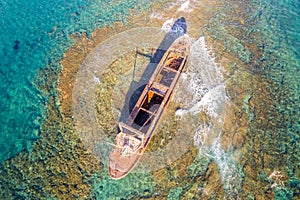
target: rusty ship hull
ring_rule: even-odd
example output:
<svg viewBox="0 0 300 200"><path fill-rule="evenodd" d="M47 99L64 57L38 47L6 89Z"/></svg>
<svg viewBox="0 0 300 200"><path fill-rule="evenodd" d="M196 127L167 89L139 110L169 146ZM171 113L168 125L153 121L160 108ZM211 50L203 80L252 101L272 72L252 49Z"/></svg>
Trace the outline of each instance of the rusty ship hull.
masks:
<svg viewBox="0 0 300 200"><path fill-rule="evenodd" d="M155 129L162 114L169 102L172 94L182 72L187 62L189 51L189 43L185 35L177 39L164 54L144 89L137 102L133 108L126 122L120 122L119 125L120 133L116 136L112 151L109 156L108 167L109 174L112 179L120 179L127 175L135 166L143 154L153 135Z"/></svg>

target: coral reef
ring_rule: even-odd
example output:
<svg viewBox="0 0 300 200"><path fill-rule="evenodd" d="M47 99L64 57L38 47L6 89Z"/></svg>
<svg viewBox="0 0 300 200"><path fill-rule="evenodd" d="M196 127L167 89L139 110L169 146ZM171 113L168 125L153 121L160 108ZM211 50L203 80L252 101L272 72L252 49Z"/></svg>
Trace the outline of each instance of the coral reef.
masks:
<svg viewBox="0 0 300 200"><path fill-rule="evenodd" d="M96 30L88 37L84 34L74 34L75 44L66 52L62 61L62 72L58 74L54 66L49 66L40 72L40 88L51 95L49 102L48 114L41 135L32 148L5 162L0 167L1 197L8 199L16 198L65 199L107 198L114 195L116 199L128 198L133 199L263 199L290 199L299 197L299 126L299 112L297 108L298 100L296 78L284 71L289 65L296 66L295 62L285 52L273 50L276 42L282 44L270 36L264 35L256 29L261 28L260 22L264 20L261 12L257 12L260 8L244 1L205 1L199 2L189 1L180 7L176 1L167 3L157 2L151 8L152 16L146 10L138 13L133 10L126 23L118 23ZM218 64L224 68L223 73L227 102L222 126L215 135L208 136L207 150L219 150L227 167L234 166L237 180L224 180L223 172L214 157L217 151L207 151L207 155L199 154L199 144L193 145L193 135L187 135L191 138L190 143L179 141L177 148L172 150L177 160L168 159L169 154L162 156L163 167L156 170L134 171L122 180L116 181L109 179L106 169L85 147L76 133L72 116L72 92L77 71L88 54L98 45L106 39L125 30L137 27L154 26L166 28L168 24L166 19L173 19L184 15L188 24L188 34L196 39L204 35L208 51ZM148 59L136 58L133 51L127 55L123 55L108 66L102 75L96 88L96 106L98 122L103 129L106 136L112 139L117 133L116 121L123 104L115 90L125 84L119 77L130 79L134 60L139 68ZM176 109L182 106L180 102L172 101L159 126L146 152L147 155L165 148L172 143L179 129L191 128L191 134L195 133L194 127L200 123L204 127L214 119L203 110L196 115L197 121L190 121L191 127L182 127L182 122L175 114ZM141 159L142 164L155 161ZM179 151L185 144L186 152ZM227 182L233 185L226 186Z"/></svg>
<svg viewBox="0 0 300 200"><path fill-rule="evenodd" d="M77 199L86 197L91 188L89 180L93 173L98 172L101 168L100 163L90 153L86 151L75 132L73 127L73 123L71 119L63 118L59 109L59 105L56 103L57 94L53 94L49 100L49 107L46 120L43 126L43 130L41 135L32 148L21 152L18 156L6 161L0 166L1 188L0 196L4 199L49 199L53 198L64 199ZM52 85L57 77L50 65L45 70L41 71L40 77L48 77L48 81L44 85L40 85L42 89L49 90L45 92L50 92L50 86L57 86Z"/></svg>

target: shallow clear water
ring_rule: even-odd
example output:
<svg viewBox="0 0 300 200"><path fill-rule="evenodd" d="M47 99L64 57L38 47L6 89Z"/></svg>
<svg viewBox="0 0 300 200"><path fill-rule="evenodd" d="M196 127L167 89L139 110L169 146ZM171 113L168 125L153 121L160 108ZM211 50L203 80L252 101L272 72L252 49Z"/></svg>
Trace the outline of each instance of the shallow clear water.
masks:
<svg viewBox="0 0 300 200"><path fill-rule="evenodd" d="M0 68L0 86L1 90L0 97L1 101L0 128L1 137L0 142L2 149L0 153L0 162L15 155L25 148L30 149L33 143L39 136L47 107L47 102L49 95L55 95L55 88L48 94L40 90L39 86L36 85L36 79L38 72L48 66L49 68L58 72L60 69L59 62L67 48L72 45L72 40L69 36L74 33L86 33L89 35L96 28L111 24L115 21L124 21L125 17L129 14L129 9L136 5L136 1L118 1L114 3L107 1L83 1L79 0L69 1L22 1L16 0L12 1L0 1L0 24L2 28L0 30L0 55L1 59ZM138 8L145 7L147 1L139 2ZM47 81L47 77L44 77L45 80L39 80L39 84ZM52 83L54 88L57 83Z"/></svg>
<svg viewBox="0 0 300 200"><path fill-rule="evenodd" d="M176 92L174 101L180 104L176 111L175 116L191 122L191 126L181 127L190 131L185 145L193 144L197 152L193 159L188 158L187 165L170 163L168 158L159 164L155 157L150 162L158 164L150 169L137 170L120 181L112 181L107 174L105 158L99 163L104 169L89 174L89 164L82 165L79 161L81 157L86 157L86 153L78 154L75 147L80 146L76 141L59 135L66 130L60 126L55 129L43 130L42 126L46 117L49 97L57 98L57 82L48 82L57 78L39 76L39 72L50 70L57 76L61 67L59 63L65 52L74 42L69 35L87 33L87 38L96 29L117 21L126 22L126 16L130 15L130 9L144 9L151 8L152 3L148 1L85 1L81 0L63 1L16 1L0 2L0 89L0 143L1 147L0 162L7 161L0 169L1 179L6 181L7 191L0 193L4 197L17 197L22 198L40 196L51 198L61 194L79 198L91 197L101 199L144 198L155 197L171 199L189 198L266 199L291 199L299 197L299 150L300 56L300 2L296 0L256 0L242 4L232 1L222 1L222 8L211 16L204 27L195 27L198 15L194 10L200 9L210 9L207 2L178 0L147 12L151 18L161 20L161 29L166 30L169 24L179 15L185 15L194 21L188 23L188 29L197 33L197 37L193 39L192 51L188 69L182 76L180 90ZM94 142L95 148L89 149L94 155L110 153L107 142L99 143L90 135L82 142ZM88 85L93 87L101 82L102 71L92 64L91 74L97 76L85 76ZM95 113L89 113L93 118L93 124L87 117L88 122L82 127L85 136L91 132L100 137ZM112 56L107 59L116 59L121 51L113 45L103 50L103 45L95 48ZM229 67L218 64L218 56L222 57L227 52L235 62ZM212 48L220 49L215 58L205 46L208 39L222 42L221 48L217 41ZM127 79L131 75L127 74L113 89L122 91L128 84ZM80 174L80 181L73 180L78 174L67 173L66 167ZM92 190L75 188L83 182L90 186ZM272 174L282 173L284 178L274 179ZM68 187L65 191L56 189L56 184ZM84 196L75 196L72 191L83 191ZM88 92L84 88L76 94L84 96ZM59 136L48 137L38 140L41 134ZM184 160L184 155L185 151L178 154L178 160ZM62 153L57 150L65 139L68 143L60 149ZM41 171L36 164L53 171ZM117 114L120 105L113 100ZM53 156L65 162L52 161ZM17 155L23 150L30 153L23 155ZM114 93L112 98L120 97L119 93ZM97 64L106 60L97 58ZM142 160L141 168L148 161ZM89 105L93 111L95 102ZM79 104L79 116L83 113ZM218 174L212 173L214 166ZM147 45L138 40L134 42ZM93 56L99 55L95 50ZM202 33L208 37L200 37ZM37 145L33 147L35 140Z"/></svg>

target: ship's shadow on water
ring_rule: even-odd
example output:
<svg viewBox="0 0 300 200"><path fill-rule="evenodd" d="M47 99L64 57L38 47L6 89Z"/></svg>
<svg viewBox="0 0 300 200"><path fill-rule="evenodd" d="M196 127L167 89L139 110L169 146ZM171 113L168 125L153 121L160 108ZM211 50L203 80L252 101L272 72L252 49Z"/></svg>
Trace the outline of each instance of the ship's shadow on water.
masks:
<svg viewBox="0 0 300 200"><path fill-rule="evenodd" d="M128 118L133 108L143 91L150 78L154 72L158 64L167 50L173 43L176 39L186 34L187 26L185 18L181 17L182 18L177 19L165 36L160 44L156 49L155 53L151 54L147 54L140 52L136 49L136 55L139 55L147 57L151 60L150 61L145 70L137 82L134 76L134 70L133 73L133 79L130 84L130 86L125 98L125 102L124 106L121 111L120 120L121 121L125 122Z"/></svg>

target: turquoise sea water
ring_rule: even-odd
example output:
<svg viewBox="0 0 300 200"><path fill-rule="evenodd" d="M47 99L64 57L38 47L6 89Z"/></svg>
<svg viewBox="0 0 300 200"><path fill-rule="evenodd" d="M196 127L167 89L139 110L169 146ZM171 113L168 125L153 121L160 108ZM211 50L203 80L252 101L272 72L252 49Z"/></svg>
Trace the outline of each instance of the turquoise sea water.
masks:
<svg viewBox="0 0 300 200"><path fill-rule="evenodd" d="M77 0L67 1L57 0L53 1L37 0L26 1L15 0L0 2L0 108L0 163L15 156L22 150L29 151L41 133L41 127L45 118L49 95L57 97L56 83L53 84L49 93L39 89L43 81L37 80L38 72L48 66L58 74L61 68L59 63L64 53L73 43L69 35L73 33L85 33L90 34L94 29L109 25L116 21L125 22L130 8L139 9L146 9L151 5L151 1L139 1L133 0L113 1ZM244 70L248 73L259 74L260 78L269 83L267 90L272 94L272 103L277 102L269 109L262 112L255 110L249 112L249 130L256 134L263 133L259 141L269 141L260 145L267 149L275 148L274 158L279 159L278 152L282 153L282 160L272 160L270 168L274 170L285 169L285 175L290 178L285 183L285 187L276 187L274 196L278 199L292 199L299 196L300 181L299 176L299 149L300 115L299 111L300 99L300 6L299 0L254 0L250 2L255 7L241 9L251 17L244 22L253 24L248 29L247 34L257 33L260 39L251 42L247 35L232 35L222 32L222 25L228 26L227 22L220 23L214 31L215 36L234 40L225 42L227 49L236 54L244 62L248 62L253 58L248 51L241 52L241 44L255 42L261 48L262 54L254 63L253 68ZM91 196L100 199L120 199L125 196L132 198L141 193L144 198L157 195L155 189L157 185L150 174L144 174L138 178L130 174L127 179L116 182L110 179L106 172L99 177L95 176L92 180L93 189ZM208 161L200 157L201 164L197 161L189 167L194 175L202 173L197 164L207 166ZM178 198L186 188L183 186L172 189L168 195L168 199ZM263 169L258 172L261 182L272 182L268 178L269 174L263 174ZM232 195L237 195L241 187L233 184L227 187L236 190ZM267 125L259 123L264 116L268 116ZM216 19L213 23L221 19L223 13L216 13ZM250 93L260 96L253 86ZM179 6L188 1L176 1ZM254 195L249 194L248 199L253 199ZM199 183L198 193L203 185ZM261 102L265 96L261 93ZM263 149L261 153L268 154ZM240 26L233 23L232 26ZM47 76L43 80L47 82ZM263 162L262 165L270 165ZM222 155L227 155L224 151ZM24 179L20 178L20 183ZM234 5L230 2L230 6Z"/></svg>
<svg viewBox="0 0 300 200"><path fill-rule="evenodd" d="M59 62L67 48L73 45L69 35L73 33L90 33L96 28L111 24L115 21L124 21L129 12L129 8L138 7L142 8L146 6L147 1L128 1L116 1L114 4L109 1L88 1L82 0L64 1L60 0L50 1L27 1L15 0L13 1L0 1L0 22L1 26L0 33L0 55L1 59L0 66L0 97L1 101L0 108L0 144L2 149L0 153L0 162L13 156L25 148L30 149L32 144L39 136L44 118L47 101L49 95L55 95L55 88L50 94L46 94L37 87L36 82L38 71L49 65L53 66L53 70L60 70Z"/></svg>
<svg viewBox="0 0 300 200"><path fill-rule="evenodd" d="M267 137L262 137L271 144L264 146L270 151L269 155L275 155L272 153L277 152L271 164L267 163L274 171L282 166L285 170L286 175L290 180L285 184L286 188L274 187L275 199L295 199L299 198L299 190L300 182L299 177L300 145L299 141L300 137L300 113L299 109L300 101L300 84L299 80L300 76L300 14L300 2L295 0L289 1L264 1L262 2L256 1L255 4L259 9L258 14L260 20L255 29L262 33L264 53L259 63L262 67L261 77L270 81L269 90L273 96L273 102L277 102L272 107L267 110L270 116L267 120L275 125L264 127L255 122L255 126L266 133ZM294 192L289 191L288 188L292 188ZM257 130L255 127L253 131Z"/></svg>

